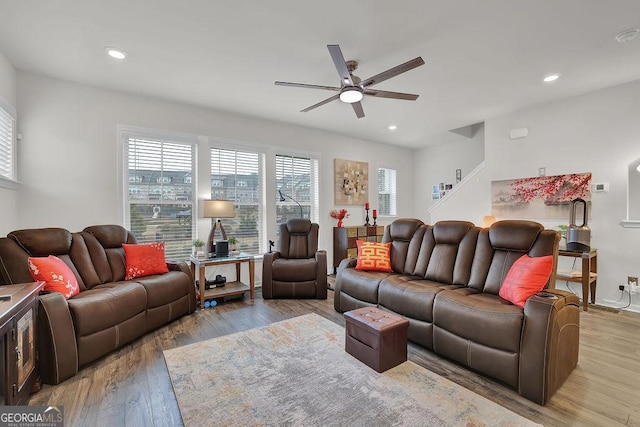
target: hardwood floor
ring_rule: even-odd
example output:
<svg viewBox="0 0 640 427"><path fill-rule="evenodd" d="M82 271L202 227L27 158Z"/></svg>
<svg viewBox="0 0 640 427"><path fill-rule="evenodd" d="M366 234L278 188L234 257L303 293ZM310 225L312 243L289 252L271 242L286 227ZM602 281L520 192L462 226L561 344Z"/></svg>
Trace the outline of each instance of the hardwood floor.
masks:
<svg viewBox="0 0 640 427"><path fill-rule="evenodd" d="M248 299L223 303L212 309L200 310L152 333L82 369L79 374L57 386L45 386L29 400L32 405L64 405L66 426L141 426L145 425L168 426L181 425L181 419L162 354L163 350L271 323L307 313L314 312L344 327L343 316L333 310L333 292L329 291L329 300L263 300L258 290L254 303ZM581 336L579 364L567 381L546 406L542 407L523 398L513 390L412 344L408 347L410 360L536 422L549 426L640 426L640 314L626 312L614 313L591 308L581 314ZM216 396L212 395L210 401L202 404L211 406L211 425L215 425Z"/></svg>

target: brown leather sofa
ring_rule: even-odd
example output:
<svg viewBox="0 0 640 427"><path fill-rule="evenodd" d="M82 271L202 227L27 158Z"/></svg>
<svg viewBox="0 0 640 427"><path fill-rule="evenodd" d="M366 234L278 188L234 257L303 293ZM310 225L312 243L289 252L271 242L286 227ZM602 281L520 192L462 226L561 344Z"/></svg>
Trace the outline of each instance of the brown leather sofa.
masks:
<svg viewBox="0 0 640 427"><path fill-rule="evenodd" d="M532 257L550 255L554 257L553 272L547 286L554 283L559 239L559 234L531 221L499 221L486 230L466 221L443 221L429 226L416 219L398 219L386 228L382 242L391 242L392 273L355 270L355 259L343 259L337 271L334 300L335 310L343 312L366 306L375 306L402 315L410 321L409 339L474 370L506 383L528 399L544 405L565 380L577 364L579 341L579 298L571 293L553 289L545 289L554 296L547 298L535 295L528 299L524 308L512 304L498 295L505 276L516 259L526 254Z"/></svg>
<svg viewBox="0 0 640 427"><path fill-rule="evenodd" d="M28 269L27 260L29 256L42 257L53 255L63 260L72 270L78 281L81 293L67 300L59 293L40 294L38 314L38 335L39 365L43 381L50 384L57 384L75 375L79 368L157 328L195 310L196 306L195 290L192 274L186 263L168 264L170 272L125 281L125 258L122 243L137 243L134 235L119 225L99 225L85 228L82 232L73 233L61 228L30 229L11 232L6 238L0 238L0 267L4 284L22 283L33 281Z"/></svg>
<svg viewBox="0 0 640 427"><path fill-rule="evenodd" d="M280 235L278 251L264 254L262 273L262 294L264 299L291 298L306 298L327 299L327 264L326 251L318 249L318 242L319 226L307 219L296 218L279 225L279 231Z"/></svg>

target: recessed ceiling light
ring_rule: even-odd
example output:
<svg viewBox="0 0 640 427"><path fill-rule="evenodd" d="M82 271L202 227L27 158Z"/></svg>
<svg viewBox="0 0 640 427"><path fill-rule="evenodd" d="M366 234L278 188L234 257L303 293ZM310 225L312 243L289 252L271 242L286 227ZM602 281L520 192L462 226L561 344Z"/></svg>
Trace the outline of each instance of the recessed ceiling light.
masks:
<svg viewBox="0 0 640 427"><path fill-rule="evenodd" d="M117 48L113 47L105 47L105 50L108 55L113 58L118 59L122 59L126 58L126 53L123 51Z"/></svg>
<svg viewBox="0 0 640 427"><path fill-rule="evenodd" d="M397 129L397 126L395 125L390 125L389 124L388 129L392 131Z"/></svg>
<svg viewBox="0 0 640 427"><path fill-rule="evenodd" d="M556 73L548 75L542 80L546 83L548 83L556 81L561 75L560 73Z"/></svg>
<svg viewBox="0 0 640 427"><path fill-rule="evenodd" d="M640 28L634 28L632 29L626 30L621 32L615 36L615 40L621 43L627 42L632 40L636 38L640 33Z"/></svg>

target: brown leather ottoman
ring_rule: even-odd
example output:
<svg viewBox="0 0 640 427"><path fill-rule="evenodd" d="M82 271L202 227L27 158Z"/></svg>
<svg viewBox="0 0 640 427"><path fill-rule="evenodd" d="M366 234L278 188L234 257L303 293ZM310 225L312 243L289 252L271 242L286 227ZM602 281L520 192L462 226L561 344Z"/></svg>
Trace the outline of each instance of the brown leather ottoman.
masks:
<svg viewBox="0 0 640 427"><path fill-rule="evenodd" d="M365 307L344 313L346 324L345 350L359 360L380 373L399 365L407 360L407 334L409 321L398 315L384 311L375 307Z"/></svg>

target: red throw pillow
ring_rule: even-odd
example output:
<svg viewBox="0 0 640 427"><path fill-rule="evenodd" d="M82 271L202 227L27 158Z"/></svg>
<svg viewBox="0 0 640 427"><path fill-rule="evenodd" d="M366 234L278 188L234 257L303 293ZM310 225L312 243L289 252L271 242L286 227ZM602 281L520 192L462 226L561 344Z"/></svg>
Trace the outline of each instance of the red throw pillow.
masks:
<svg viewBox="0 0 640 427"><path fill-rule="evenodd" d="M358 253L356 269L361 270L375 271L392 272L390 256L390 251L391 243L380 243L363 241L357 240L357 249Z"/></svg>
<svg viewBox="0 0 640 427"><path fill-rule="evenodd" d="M528 298L542 290L549 279L553 266L553 258L551 255L539 257L532 257L525 255L517 259L508 272L499 291L499 296L523 308Z"/></svg>
<svg viewBox="0 0 640 427"><path fill-rule="evenodd" d="M165 260L164 242L155 242L147 244L121 244L125 252L126 266L126 275L125 280L130 280L135 278L158 274L166 273L169 271Z"/></svg>
<svg viewBox="0 0 640 427"><path fill-rule="evenodd" d="M67 299L71 298L79 293L79 287L77 279L69 267L60 258L53 256L46 257L28 257L28 263L29 271L34 280L39 281L44 281L45 285L44 290L51 292L59 292Z"/></svg>

